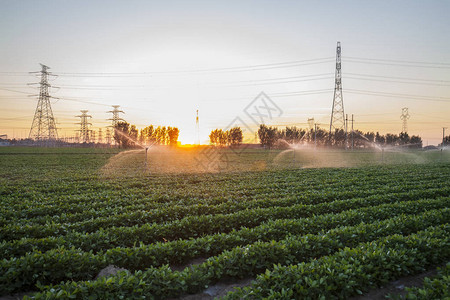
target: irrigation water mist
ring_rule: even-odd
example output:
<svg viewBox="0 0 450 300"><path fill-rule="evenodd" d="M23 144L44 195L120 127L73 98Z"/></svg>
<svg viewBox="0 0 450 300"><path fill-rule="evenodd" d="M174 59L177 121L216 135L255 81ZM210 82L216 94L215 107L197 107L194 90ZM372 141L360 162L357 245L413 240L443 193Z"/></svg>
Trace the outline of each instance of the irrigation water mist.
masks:
<svg viewBox="0 0 450 300"><path fill-rule="evenodd" d="M136 140L131 137L127 134L115 128L114 129L116 134L120 135L120 136L125 138L129 141L145 150L144 169L146 171L148 171L148 149L154 145L155 143L155 142L150 145L143 145Z"/></svg>
<svg viewBox="0 0 450 300"><path fill-rule="evenodd" d="M288 143L284 141L283 145L290 146L274 158L273 165L288 168L313 168L336 167L355 167L368 165L389 164L416 164L450 162L450 151L442 151L436 150L428 151L420 149L410 149L409 147L418 145L416 144L408 144L397 146L393 146L383 147L378 144L365 139L366 148L350 149L352 148L343 149L339 149L323 147L317 147L312 143Z"/></svg>
<svg viewBox="0 0 450 300"><path fill-rule="evenodd" d="M185 148L154 145L142 145L124 133L119 133L141 149L123 151L112 157L101 170L101 174L107 177L118 177L139 176L151 174L203 173L255 171L274 169L345 167L355 167L368 165L391 164L412 164L446 162L450 162L450 151L442 150L428 151L407 149L407 145L400 147L382 147L375 143L365 140L366 146L371 148L361 149L335 149L323 147L315 147L314 143L307 143L301 139L296 143L289 143L283 139L276 145L286 150L245 149L245 145L243 145L244 150L207 146L201 146L189 148Z"/></svg>

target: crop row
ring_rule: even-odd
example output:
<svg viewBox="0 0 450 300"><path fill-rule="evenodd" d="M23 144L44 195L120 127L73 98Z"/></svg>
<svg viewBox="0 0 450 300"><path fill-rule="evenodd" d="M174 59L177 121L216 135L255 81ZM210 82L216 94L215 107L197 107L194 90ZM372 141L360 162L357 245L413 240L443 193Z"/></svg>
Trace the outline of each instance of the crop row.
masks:
<svg viewBox="0 0 450 300"><path fill-rule="evenodd" d="M408 186L396 184L395 180L389 183L375 184L371 181L356 184L350 180L351 186L346 186L344 182L327 185L321 184L315 189L294 181L293 185L297 188L282 185L272 189L256 190L251 193L251 199L245 197L251 188L251 183L245 191L227 194L226 197L215 196L211 199L205 197L197 198L196 194L178 195L174 197L163 197L163 200L159 199L157 191L149 196L132 188L121 193L112 195L100 190L95 193L90 193L81 187L82 193L74 192L69 195L60 196L54 193L47 197L41 194L35 199L22 190L22 194L20 198L9 195L3 198L2 202L7 205L1 208L1 214L5 219L36 218L47 215L83 213L87 206L98 211L104 210L107 214L111 208L119 208L125 211L132 205L139 206L138 209L156 209L179 202L185 205L193 205L197 204L216 205L228 202L235 197L241 200L261 200L268 198L288 197L294 195L299 195L306 200L312 197L324 194L331 194L337 197L347 198L354 196L362 196L366 193L373 193L377 190L386 190L393 189L393 191L406 190L423 185L423 188L435 187L442 183L442 178L427 180L422 179L418 182L410 182Z"/></svg>
<svg viewBox="0 0 450 300"><path fill-rule="evenodd" d="M259 275L255 281L250 286L228 294L224 299L342 299L346 299L380 286L400 277L424 271L427 267L441 263L449 259L450 255L450 243L449 232L445 230L434 229L407 237L399 236L393 236L382 238L378 241L365 244L352 249L346 248L339 252L319 259L295 265L284 266L278 265L272 270L268 270L263 274Z"/></svg>
<svg viewBox="0 0 450 300"><path fill-rule="evenodd" d="M382 195L373 195L366 198L356 198L348 200L339 200L327 203L320 203L316 205L308 205L298 204L287 207L279 207L244 210L230 214L198 215L190 216L163 224L152 223L152 214L145 215L142 211L142 217L136 220L125 214L122 220L119 215L106 219L110 222L105 223L101 218L73 224L61 224L55 223L43 225L33 225L9 224L3 227L0 233L0 239L7 241L25 238L41 238L51 236L59 236L66 235L71 232L94 232L104 229L114 231L125 223L124 227L135 228L136 226L151 227L153 232L147 239L151 242L193 237L220 232L226 232L243 226L254 227L268 220L306 217L312 214L320 214L332 212L337 212L359 206L367 206L396 201L404 201L425 198L432 198L449 195L450 187L425 190L418 190L402 193ZM119 220L116 224L114 220Z"/></svg>
<svg viewBox="0 0 450 300"><path fill-rule="evenodd" d="M154 240L149 240L151 242L176 239L186 237L196 237L200 235L229 231L242 226L253 227L267 220L305 217L309 215L340 211L358 206L366 206L388 202L409 200L447 195L450 187L425 190L418 190L396 194L376 195L361 199L341 200L313 205L307 205L299 204L287 207L264 208L240 211L232 214L224 214L191 216L163 224L151 224L151 214L138 220L133 220L125 214L123 222L127 222L144 227L152 227ZM73 224L61 224L55 223L44 225L34 225L10 224L3 227L0 233L0 239L7 241L25 238L41 238L51 236L59 236L66 235L72 232L94 232L106 228L105 230L116 230L114 220L108 219L111 223L105 224L101 218ZM137 226L124 226L134 228ZM116 216L116 220L122 220Z"/></svg>
<svg viewBox="0 0 450 300"><path fill-rule="evenodd" d="M245 176L239 175L237 179L220 177L220 183L211 182L200 176L198 180L182 178L181 182L177 184L177 177L165 182L163 178L154 178L150 180L128 181L112 183L93 181L68 182L59 180L48 182L36 182L41 190L33 191L33 184L29 183L22 187L16 187L17 191L1 190L3 206L1 214L7 220L14 218L28 218L49 215L59 215L67 213L81 213L86 210L86 206L98 210L120 207L124 209L132 203L136 205L145 205L141 209L159 208L165 205L179 204L190 205L198 204L217 205L228 201L234 198L245 202L249 200L283 197L293 195L312 194L321 194L341 190L355 192L372 191L385 187L400 188L407 190L426 182L442 183L448 179L444 173L438 176L426 168L424 172L421 168L407 168L409 172L386 169L376 169L362 170L357 174L349 170L344 173L334 170L329 172L337 173L339 181L327 179L323 172L315 172L314 180L308 178L309 171L295 172L276 172L254 176ZM382 176L389 173L389 180ZM214 188L214 194L211 194L211 188Z"/></svg>
<svg viewBox="0 0 450 300"><path fill-rule="evenodd" d="M227 234L223 233L190 240L178 240L160 243L156 243L156 247L163 251L169 262L178 262L183 263L179 259L187 253L191 255L218 253L213 250L219 248L219 252L230 247L253 242L260 239L275 239L286 234L300 234L322 230L330 229L343 224L355 224L380 219L385 219L402 213L413 214L428 209L434 209L448 207L450 198L442 198L382 204L383 202L366 207L354 205L358 208L337 213L318 215L311 217L292 220L286 219L272 220L253 228L242 228L238 231L234 230ZM19 240L0 243L0 253L2 257L17 257L31 251L47 251L54 248L63 247L70 248L74 247L81 250L96 252L116 247L131 247L136 244L152 244L154 235L151 224L140 227L124 228L117 228L113 231L99 231L91 234L79 233L71 233L63 237L50 237L38 239L32 239L26 238ZM185 254L181 255L178 251L173 252L172 249L185 249ZM135 254L127 252L121 255L125 257ZM207 249L209 252L204 252L200 249ZM116 251L118 255L123 251Z"/></svg>
<svg viewBox="0 0 450 300"><path fill-rule="evenodd" d="M329 261L325 266L332 272L345 263L355 262L355 257L361 257L359 268L349 269L348 273L359 273L361 266L370 262L366 268L369 276L380 275L379 280L387 280L411 270L417 271L432 263L438 263L449 257L450 234L450 226L429 227L426 231L408 236L392 235L386 236L382 229L377 227L378 231L371 233L370 225L362 224L355 228L344 228L322 235L308 235L301 237L293 237L279 242L257 243L244 248L236 248L231 251L227 251L216 257L211 257L204 263L187 268L180 272L172 271L166 266L158 268L151 267L144 271L138 271L131 274L124 271L115 276L94 281L68 282L57 285L42 287L42 293L35 295L35 299L51 299L63 297L85 298L89 296L103 299L108 297L135 299L150 295L155 298L168 298L199 291L223 278L242 278L264 272L258 279L268 277L273 280L267 283L277 286L276 281L286 287L297 287L291 278L300 279L298 273L285 272L286 277L271 275L280 270L284 270L282 266L326 256L318 260L312 260L309 264L315 267L319 266L318 262ZM382 236L378 241L361 244L359 241L365 241ZM344 293L358 285L349 284ZM267 271L274 263L276 266L274 272ZM339 250L347 245L357 248ZM325 281L333 286L330 275ZM415 232L421 229L420 224L416 224L415 228ZM384 267L381 272L377 263ZM335 281L344 280L338 276ZM305 263L297 266L309 265Z"/></svg>
<svg viewBox="0 0 450 300"><path fill-rule="evenodd" d="M332 230L325 234L311 235L289 235L286 240L248 243L240 243L246 248L236 247L230 251L226 251L216 258L209 258L208 268L214 270L225 264L227 269L221 273L214 272L215 276L208 280L217 280L224 276L230 276L255 275L269 267L274 263L288 263L293 262L313 251L313 257L324 255L336 251L344 245L349 246L365 241L369 241L377 237L398 233L408 234L429 226L446 223L450 216L450 209L428 211L416 216L407 216L403 215L383 221L377 221L367 224L363 223L353 227L342 227ZM91 279L104 267L111 264L135 270L150 267L161 266L166 260L165 253L150 245L151 246L136 248L127 253L125 249L116 249L95 255L90 252L81 252L74 249L59 248L43 253L32 253L23 257L2 261L0 269L4 275L0 277L0 289L31 287L37 282L44 283L52 283L64 280L72 280ZM177 249L169 249L174 252L178 250L180 256L189 250L181 247ZM276 239L285 238L286 234L281 233ZM286 246L287 240L290 246ZM315 252L318 248L321 252ZM246 249L244 254L242 249ZM128 254L125 258L123 254Z"/></svg>
<svg viewBox="0 0 450 300"><path fill-rule="evenodd" d="M28 211L18 212L11 210L8 217L5 213L0 219L0 226L5 226L11 222L18 223L22 225L35 225L58 224L68 223L73 230L77 230L77 224L83 229L90 231L96 228L114 226L132 226L143 222L150 223L154 222L158 223L176 220L188 216L210 214L227 214L246 209L267 208L276 206L283 207L290 206L296 204L315 204L337 200L350 199L356 197L366 197L379 194L388 194L399 193L405 190L401 187L395 186L368 190L338 191L322 191L319 193L310 191L300 195L285 195L273 198L244 201L228 200L230 201L216 205L207 205L203 204L187 205L182 204L166 205L160 205L156 209L154 203L148 202L145 204L132 204L125 207L109 207L96 209L91 207L80 213L73 213L67 212L55 215L54 206L46 207L46 215L41 215L33 217L33 212ZM414 191L437 188L442 187L442 182L436 182L419 184L408 190L410 193ZM41 207L40 214L44 213Z"/></svg>

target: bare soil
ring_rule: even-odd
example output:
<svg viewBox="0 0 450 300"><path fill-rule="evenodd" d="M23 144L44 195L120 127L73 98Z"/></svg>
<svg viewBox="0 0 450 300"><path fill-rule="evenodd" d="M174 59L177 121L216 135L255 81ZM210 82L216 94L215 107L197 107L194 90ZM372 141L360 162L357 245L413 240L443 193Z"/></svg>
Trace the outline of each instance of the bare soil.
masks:
<svg viewBox="0 0 450 300"><path fill-rule="evenodd" d="M233 290L238 287L244 287L250 285L251 281L255 279L251 278L247 278L237 281L222 281L208 288L201 293L190 295L183 296L177 299L188 300L206 300L219 298L225 296L229 292Z"/></svg>
<svg viewBox="0 0 450 300"><path fill-rule="evenodd" d="M173 270L171 271L182 271L186 268L191 266L201 264L207 260L207 258L203 257L199 257L201 258L196 258L182 265L173 265L169 267Z"/></svg>
<svg viewBox="0 0 450 300"><path fill-rule="evenodd" d="M202 292L197 294L189 295L185 295L176 299L191 300L202 300L213 299L224 296L230 291L238 287L242 287L250 285L253 278L246 278L238 281L234 280L223 280L209 287ZM191 260L187 263L182 265L178 265L170 266L173 271L181 271L188 267L200 264L206 261L207 258L202 257Z"/></svg>

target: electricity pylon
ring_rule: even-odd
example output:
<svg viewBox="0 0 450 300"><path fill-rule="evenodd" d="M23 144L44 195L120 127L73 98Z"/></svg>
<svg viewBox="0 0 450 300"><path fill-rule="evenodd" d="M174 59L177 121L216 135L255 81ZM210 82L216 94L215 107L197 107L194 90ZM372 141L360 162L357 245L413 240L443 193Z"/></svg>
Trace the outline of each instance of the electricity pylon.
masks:
<svg viewBox="0 0 450 300"><path fill-rule="evenodd" d="M106 128L106 142L109 146L111 143L111 132L109 128Z"/></svg>
<svg viewBox="0 0 450 300"><path fill-rule="evenodd" d="M92 124L88 122L88 118L92 118L92 116L88 115L87 114L88 110L81 110L81 112L82 114L75 117L80 117L81 121L82 122L76 124L80 124L80 131L79 129L80 134L80 138L81 142L89 143L90 141L90 132L89 125L93 125Z"/></svg>
<svg viewBox="0 0 450 300"><path fill-rule="evenodd" d="M332 131L332 129L344 129L345 124L344 111L343 97L342 92L342 85L341 62L341 47L340 42L337 42L336 59L335 83L333 102L332 109L330 125L330 134Z"/></svg>
<svg viewBox="0 0 450 300"><path fill-rule="evenodd" d="M118 105L112 105L113 109L112 111L108 111L108 112L113 114L113 117L111 119L107 119L112 121L112 126L115 128L118 122L122 121L126 121L122 118L120 118L119 113L123 113L125 112L119 109L120 106Z"/></svg>
<svg viewBox="0 0 450 300"><path fill-rule="evenodd" d="M112 121L112 135L115 139L116 134L116 130L117 124L121 121L126 121L118 115L121 113L123 113L125 112L119 109L120 106L118 105L112 105L113 109L112 111L108 111L108 112L113 114L113 116L111 119L107 119ZM113 139L113 141L115 145L115 141ZM109 141L108 144L110 144Z"/></svg>
<svg viewBox="0 0 450 300"><path fill-rule="evenodd" d="M48 82L48 76L53 75L47 71L49 68L48 66L41 64L42 70L39 72L41 76L40 85L40 89L38 102L28 138L38 141L53 141L58 139L56 124L51 107L50 100L49 89L51 86Z"/></svg>
<svg viewBox="0 0 450 300"><path fill-rule="evenodd" d="M101 144L102 142L103 144L103 135L102 128L99 128L98 135L98 137L97 142Z"/></svg>
<svg viewBox="0 0 450 300"><path fill-rule="evenodd" d="M406 107L402 108L402 113L400 117L401 120L403 121L402 126L402 131L403 133L407 133L408 129L407 125L407 121L410 117L409 112L408 114L408 109L409 108Z"/></svg>

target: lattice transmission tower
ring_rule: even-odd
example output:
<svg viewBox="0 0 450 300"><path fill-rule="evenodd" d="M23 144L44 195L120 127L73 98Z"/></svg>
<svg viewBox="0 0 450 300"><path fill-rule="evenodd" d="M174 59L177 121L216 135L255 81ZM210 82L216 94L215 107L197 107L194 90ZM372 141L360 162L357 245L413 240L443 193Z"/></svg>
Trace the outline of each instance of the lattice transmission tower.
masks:
<svg viewBox="0 0 450 300"><path fill-rule="evenodd" d="M89 143L90 141L91 135L91 131L89 128L90 124L91 126L92 124L88 122L88 118L92 118L93 117L87 114L88 110L81 110L81 112L82 114L75 117L79 117L81 119L80 123L76 123L79 124L80 124L80 129L78 130L80 133L79 138L81 142Z"/></svg>
<svg viewBox="0 0 450 300"><path fill-rule="evenodd" d="M332 109L330 125L330 134L333 129L344 129L345 125L344 109L342 89L342 84L341 61L341 47L340 42L337 42L336 59L335 83L333 102Z"/></svg>
<svg viewBox="0 0 450 300"><path fill-rule="evenodd" d="M113 114L113 117L107 120L111 120L112 122L112 131L110 134L109 131L107 132L111 135L106 139L108 140L108 144L111 144L111 142L115 144L116 128L117 124L122 121L123 122L125 122L125 120L119 116L120 113L124 113L125 112L119 109L120 106L118 105L112 105L113 109L112 111L108 111L108 112Z"/></svg>
<svg viewBox="0 0 450 300"><path fill-rule="evenodd" d="M405 106L403 109L402 107L402 113L400 117L400 118L403 122L402 123L402 131L403 133L407 133L408 129L407 125L407 121L410 117L407 106L406 108Z"/></svg>
<svg viewBox="0 0 450 300"><path fill-rule="evenodd" d="M122 118L121 118L119 114L122 113L124 113L125 112L119 109L120 106L118 105L112 105L113 109L112 111L108 111L108 112L113 114L113 117L111 119L107 119L112 121L112 126L115 128L118 122L122 121L126 121Z"/></svg>
<svg viewBox="0 0 450 300"><path fill-rule="evenodd" d="M101 144L102 142L103 144L103 135L102 128L99 128L98 133L98 137L97 142Z"/></svg>
<svg viewBox="0 0 450 300"><path fill-rule="evenodd" d="M52 75L50 72L48 72L49 67L45 65L41 64L42 69L37 73L40 73L41 78L40 83L40 89L38 101L34 116L29 134L29 138L38 141L54 141L58 139L56 124L53 114L50 101L49 89L51 86L48 82L48 77Z"/></svg>
<svg viewBox="0 0 450 300"><path fill-rule="evenodd" d="M111 136L111 132L109 128L106 128L106 142L109 146L111 143L112 138Z"/></svg>

